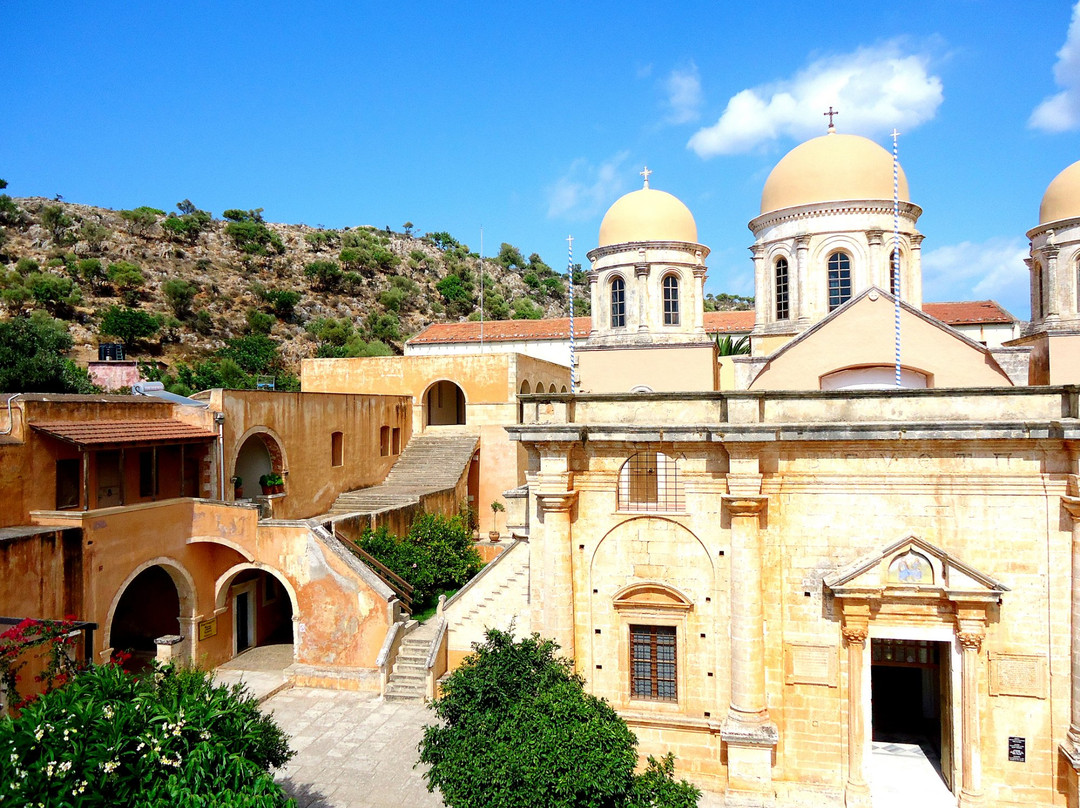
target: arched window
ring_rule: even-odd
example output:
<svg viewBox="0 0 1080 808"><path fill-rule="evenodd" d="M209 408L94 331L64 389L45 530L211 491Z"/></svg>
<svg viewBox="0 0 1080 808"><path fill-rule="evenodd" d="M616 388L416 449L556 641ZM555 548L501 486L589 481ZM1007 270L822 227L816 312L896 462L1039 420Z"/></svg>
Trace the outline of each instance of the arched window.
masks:
<svg viewBox="0 0 1080 808"><path fill-rule="evenodd" d="M669 325L676 326L680 324L679 302L679 283L678 278L674 275L668 275L663 279L662 286L663 308L663 325Z"/></svg>
<svg viewBox="0 0 1080 808"><path fill-rule="evenodd" d="M775 263L775 320L785 320L789 318L789 266L786 258L780 256Z"/></svg>
<svg viewBox="0 0 1080 808"><path fill-rule="evenodd" d="M612 328L621 328L626 326L625 281L619 277L615 277L612 281L610 287L610 315Z"/></svg>
<svg viewBox="0 0 1080 808"><path fill-rule="evenodd" d="M852 296L850 258L845 252L835 252L828 257L828 292L829 312L834 310L848 301Z"/></svg>
<svg viewBox="0 0 1080 808"><path fill-rule="evenodd" d="M618 488L618 509L622 511L680 511L684 509L683 487L678 475L676 459L657 451L642 451L633 455L625 462L620 470Z"/></svg>

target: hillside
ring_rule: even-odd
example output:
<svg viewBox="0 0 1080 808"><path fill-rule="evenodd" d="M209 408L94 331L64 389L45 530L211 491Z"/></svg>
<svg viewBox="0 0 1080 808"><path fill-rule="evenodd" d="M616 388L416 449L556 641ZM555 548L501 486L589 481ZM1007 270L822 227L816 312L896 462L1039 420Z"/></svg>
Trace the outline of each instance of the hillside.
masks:
<svg viewBox="0 0 1080 808"><path fill-rule="evenodd" d="M364 226L334 230L264 222L260 211L227 210L218 218L185 200L171 213L146 207L121 211L40 198L13 199L5 195L0 197L0 297L6 318L40 308L68 323L75 344L70 356L81 364L96 357L98 342L126 341L130 358L159 362L171 368L232 357L249 373L295 374L301 359L314 356L348 356L400 352L405 340L431 323L479 317L479 257L447 233L392 232ZM535 252L526 259L517 248L504 244L497 256L484 259L484 308L487 319L558 317L568 314L565 275L554 272ZM588 313L588 289L584 272L574 272L577 314ZM263 359L250 359L253 348Z"/></svg>

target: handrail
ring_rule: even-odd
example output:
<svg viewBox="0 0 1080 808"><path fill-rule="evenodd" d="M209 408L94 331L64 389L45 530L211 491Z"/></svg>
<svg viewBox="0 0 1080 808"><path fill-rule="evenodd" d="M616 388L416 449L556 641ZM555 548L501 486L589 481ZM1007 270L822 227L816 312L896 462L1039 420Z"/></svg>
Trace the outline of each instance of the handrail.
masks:
<svg viewBox="0 0 1080 808"><path fill-rule="evenodd" d="M452 596L444 602L442 607L444 612L450 606L458 601L468 592L497 564L509 556L519 545L524 544L523 541L515 539L511 545L494 559L486 564L476 575L467 582Z"/></svg>
<svg viewBox="0 0 1080 808"><path fill-rule="evenodd" d="M346 548L367 565L387 584L402 601L408 609L412 609L414 589L410 584L356 544L343 536L335 529L333 534Z"/></svg>

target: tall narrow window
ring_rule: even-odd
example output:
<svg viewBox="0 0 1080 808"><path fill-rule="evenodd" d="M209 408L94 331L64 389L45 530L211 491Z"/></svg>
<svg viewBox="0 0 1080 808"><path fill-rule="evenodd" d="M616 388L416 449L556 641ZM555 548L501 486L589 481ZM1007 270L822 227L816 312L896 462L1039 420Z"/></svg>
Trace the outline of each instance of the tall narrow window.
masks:
<svg viewBox="0 0 1080 808"><path fill-rule="evenodd" d="M339 431L334 431L331 437L331 452L332 466L337 467L343 465L343 433Z"/></svg>
<svg viewBox="0 0 1080 808"><path fill-rule="evenodd" d="M682 482L679 478L676 459L660 452L642 451L631 456L623 465L619 473L618 507L620 511L681 511L684 507L684 492Z"/></svg>
<svg viewBox="0 0 1080 808"><path fill-rule="evenodd" d="M398 426L392 429L391 452L394 455L399 455L401 452L401 430Z"/></svg>
<svg viewBox="0 0 1080 808"><path fill-rule="evenodd" d="M668 275L663 280L662 286L663 300L663 318L664 325L672 325L676 326L680 324L679 299L679 285L678 278L674 275Z"/></svg>
<svg viewBox="0 0 1080 808"><path fill-rule="evenodd" d="M835 252L828 257L828 276L829 312L834 310L848 301L851 297L851 280L850 257L842 252Z"/></svg>
<svg viewBox="0 0 1080 808"><path fill-rule="evenodd" d="M667 626L630 625L631 651L631 697L671 701L677 701L676 628Z"/></svg>
<svg viewBox="0 0 1080 808"><path fill-rule="evenodd" d="M382 426L380 429L380 456L389 456L391 447L391 428L388 426Z"/></svg>
<svg viewBox="0 0 1080 808"><path fill-rule="evenodd" d="M617 277L612 280L610 287L610 315L612 328L620 328L625 327L626 323L625 292L625 281L621 278Z"/></svg>
<svg viewBox="0 0 1080 808"><path fill-rule="evenodd" d="M786 258L780 257L775 263L775 320L785 320L789 318L789 266Z"/></svg>

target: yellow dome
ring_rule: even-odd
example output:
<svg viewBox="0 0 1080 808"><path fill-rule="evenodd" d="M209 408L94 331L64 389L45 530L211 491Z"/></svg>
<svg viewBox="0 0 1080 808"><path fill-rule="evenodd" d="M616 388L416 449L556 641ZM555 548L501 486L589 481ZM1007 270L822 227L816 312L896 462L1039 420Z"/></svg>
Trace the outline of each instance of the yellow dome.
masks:
<svg viewBox="0 0 1080 808"><path fill-rule="evenodd" d="M610 207L601 223L599 234L599 246L642 241L676 241L697 243L697 230L695 221L689 209L677 197L665 192L648 188L644 188L622 196Z"/></svg>
<svg viewBox="0 0 1080 808"><path fill-rule="evenodd" d="M762 190L761 213L814 203L853 200L891 200L893 196L893 178L892 155L878 144L864 137L833 132L803 143L792 150L773 168ZM899 174L899 199L910 202L907 179L901 166Z"/></svg>
<svg viewBox="0 0 1080 808"><path fill-rule="evenodd" d="M1039 221L1040 225L1065 219L1080 217L1080 161L1074 163L1059 173L1048 186L1041 201Z"/></svg>

